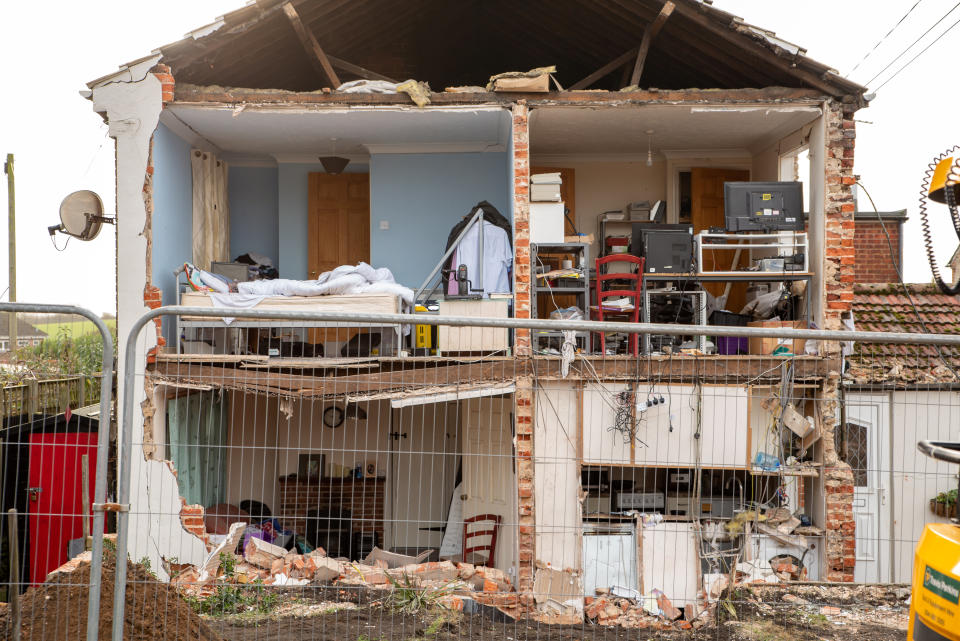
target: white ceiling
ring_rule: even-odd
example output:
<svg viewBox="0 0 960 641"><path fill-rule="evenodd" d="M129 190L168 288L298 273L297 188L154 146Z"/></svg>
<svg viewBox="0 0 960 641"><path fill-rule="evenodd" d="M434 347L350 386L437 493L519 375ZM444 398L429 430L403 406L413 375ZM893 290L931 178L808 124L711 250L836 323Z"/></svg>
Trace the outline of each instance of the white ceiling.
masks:
<svg viewBox="0 0 960 641"><path fill-rule="evenodd" d="M315 161L318 156L336 154L356 159L368 157L371 153L497 151L505 149L510 135L510 113L498 107L428 108L369 107L365 108L308 110L288 108L252 107L242 109L173 105L163 111L162 121L194 145L211 145L230 156L289 161ZM614 108L540 107L532 110L530 118L531 153L537 157L569 155L645 155L648 144L646 130L653 130L652 144L655 154L667 150L720 149L746 149L755 153L818 118L820 109L810 105L758 106L735 106L643 105Z"/></svg>
<svg viewBox="0 0 960 641"><path fill-rule="evenodd" d="M721 107L707 106L700 107L665 105L644 106L595 109L579 107L543 107L533 110L530 117L531 153L535 156L580 154L607 155L646 154L648 145L647 130L653 130L652 143L653 151L707 149L745 149L757 152L820 116L820 109L814 106L786 105L782 107L735 105Z"/></svg>
<svg viewBox="0 0 960 641"><path fill-rule="evenodd" d="M164 123L195 144L201 139L230 154L250 156L272 156L278 160L311 159L334 152L334 137L337 155L359 157L381 152L474 151L504 150L509 136L510 114L504 109L453 108L419 109L376 108L344 110L306 110L248 108L238 112L233 109L173 105L165 110Z"/></svg>

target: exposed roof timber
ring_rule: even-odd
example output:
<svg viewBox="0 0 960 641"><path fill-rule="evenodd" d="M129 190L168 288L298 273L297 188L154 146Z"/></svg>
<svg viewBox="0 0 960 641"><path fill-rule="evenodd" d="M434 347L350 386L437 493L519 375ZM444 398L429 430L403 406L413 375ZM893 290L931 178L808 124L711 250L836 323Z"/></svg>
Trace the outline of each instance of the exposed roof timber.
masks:
<svg viewBox="0 0 960 641"><path fill-rule="evenodd" d="M636 57L639 52L639 48L635 48L619 56L613 60L569 87L570 91L582 90L588 88L595 82L623 66Z"/></svg>
<svg viewBox="0 0 960 641"><path fill-rule="evenodd" d="M339 87L341 83L325 53L314 35L303 23L292 3L288 2L283 5L283 10L300 41L312 64L329 80L332 88Z"/></svg>
<svg viewBox="0 0 960 641"><path fill-rule="evenodd" d="M645 29L631 77L629 85L631 86L638 85L651 44L670 16L675 8L675 4L669 0L667 0L652 23L648 24Z"/></svg>
<svg viewBox="0 0 960 641"><path fill-rule="evenodd" d="M678 5L678 12L698 25L733 45L743 46L744 35L751 38L755 46L769 52L770 49L757 42L761 29L735 21L733 16L699 3L692 4L681 1ZM780 57L780 51L774 50L774 56L767 56L768 61L786 72L798 76L813 87L817 88L829 94L835 94L837 86L845 87L850 94L862 93L864 88L833 73L825 66L818 63L819 73L801 67L813 64L802 65L807 59L797 47L795 52L783 51L794 54L789 62ZM715 11L724 16L730 16L732 23L726 28L720 27L716 20L705 15L705 11ZM776 41L766 38L766 42L776 45Z"/></svg>
<svg viewBox="0 0 960 641"><path fill-rule="evenodd" d="M714 69L718 67L727 67L744 78L754 78L756 86L776 86L786 84L785 79L782 75L771 75L768 71L763 59L755 53L745 55L737 50L729 50L719 47L715 43L692 30L680 20L675 19L665 26L666 35L670 35L683 42L686 50L695 55L696 63L706 69ZM597 0L605 5L622 20L632 23L648 20L646 11L643 11L638 3L627 0ZM734 86L745 86L741 82Z"/></svg>
<svg viewBox="0 0 960 641"><path fill-rule="evenodd" d="M453 4L442 0L409 0L401 4L392 0L257 0L179 41L156 50L172 68L179 83L285 89L299 91L317 89L316 74L295 40L287 37L290 22L280 13L286 1L295 7L304 27L318 40L331 66L344 79L374 75L373 68L385 77L414 78L431 82L437 88L454 84L480 84L494 72L553 64L559 66L558 80L567 85L604 66L627 49L636 49L641 34L663 8L664 0L569 0L563 4L544 0L461 0ZM673 0L675 10L643 58L641 79L648 88L809 86L838 99L851 95L859 106L866 89L844 79L825 66L805 56L805 50L698 0ZM618 88L628 80L612 76L621 65L628 74L627 64L617 65L595 83L600 88Z"/></svg>

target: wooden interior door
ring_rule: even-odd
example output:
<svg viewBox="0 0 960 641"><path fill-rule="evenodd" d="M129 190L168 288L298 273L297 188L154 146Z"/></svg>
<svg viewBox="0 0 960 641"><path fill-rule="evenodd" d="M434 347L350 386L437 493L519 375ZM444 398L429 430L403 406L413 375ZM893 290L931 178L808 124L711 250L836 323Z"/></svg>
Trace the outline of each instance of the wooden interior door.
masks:
<svg viewBox="0 0 960 641"><path fill-rule="evenodd" d="M695 233L714 227L725 227L724 188L725 182L750 180L749 170L713 168L692 168L691 173L691 220ZM726 271L747 266L749 258L746 252L742 252L738 266L732 266L735 251L703 251L703 265L698 266L699 271ZM739 313L745 303L747 283L741 282L732 284L726 307L728 311ZM727 283L703 283L704 288L714 296L722 296Z"/></svg>
<svg viewBox="0 0 960 641"><path fill-rule="evenodd" d="M564 223L564 235L574 235L576 231L575 182L575 169L571 168L543 167L531 167L530 175L542 173L554 173L559 172L561 176L561 185L560 194L565 206L569 211L568 217ZM551 297L550 293L539 293L537 303L538 315L542 318L548 318L550 313L556 309L579 305L579 300L576 294L555 294ZM575 258L571 255L558 257L560 258ZM558 261L556 268L561 267Z"/></svg>
<svg viewBox="0 0 960 641"><path fill-rule="evenodd" d="M315 279L323 273L344 265L370 261L370 220L369 173L347 173L335 175L323 173L309 173L308 181L308 278ZM314 344L329 341L346 341L355 334L356 330L313 329L308 332L308 340Z"/></svg>
<svg viewBox="0 0 960 641"><path fill-rule="evenodd" d="M341 265L370 261L370 223L369 174L350 173L334 175L323 173L310 173L308 180L308 277L314 279L324 272L329 271Z"/></svg>

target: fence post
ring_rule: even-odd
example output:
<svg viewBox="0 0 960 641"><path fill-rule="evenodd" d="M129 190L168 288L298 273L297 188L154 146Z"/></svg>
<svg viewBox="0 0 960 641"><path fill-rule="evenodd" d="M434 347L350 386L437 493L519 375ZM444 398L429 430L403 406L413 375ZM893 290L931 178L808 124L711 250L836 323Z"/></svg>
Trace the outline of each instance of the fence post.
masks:
<svg viewBox="0 0 960 641"><path fill-rule="evenodd" d="M12 634L10 638L14 641L19 641L21 634L21 614L19 589L20 579L18 526L17 519L17 509L11 508L8 512L8 543L10 569L9 573L10 579L9 596L10 602Z"/></svg>

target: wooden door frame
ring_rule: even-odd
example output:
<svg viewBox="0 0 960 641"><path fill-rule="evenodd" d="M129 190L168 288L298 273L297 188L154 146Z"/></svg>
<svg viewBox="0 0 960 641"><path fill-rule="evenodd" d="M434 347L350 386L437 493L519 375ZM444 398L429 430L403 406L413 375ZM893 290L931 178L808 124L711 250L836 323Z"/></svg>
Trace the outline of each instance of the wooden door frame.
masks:
<svg viewBox="0 0 960 641"><path fill-rule="evenodd" d="M753 157L747 149L718 149L714 150L666 150L662 152L667 158L666 184L667 202L667 223L677 223L679 216L680 182L680 172L690 171L694 168L713 168L737 170L745 170L749 172L752 180L753 174Z"/></svg>

